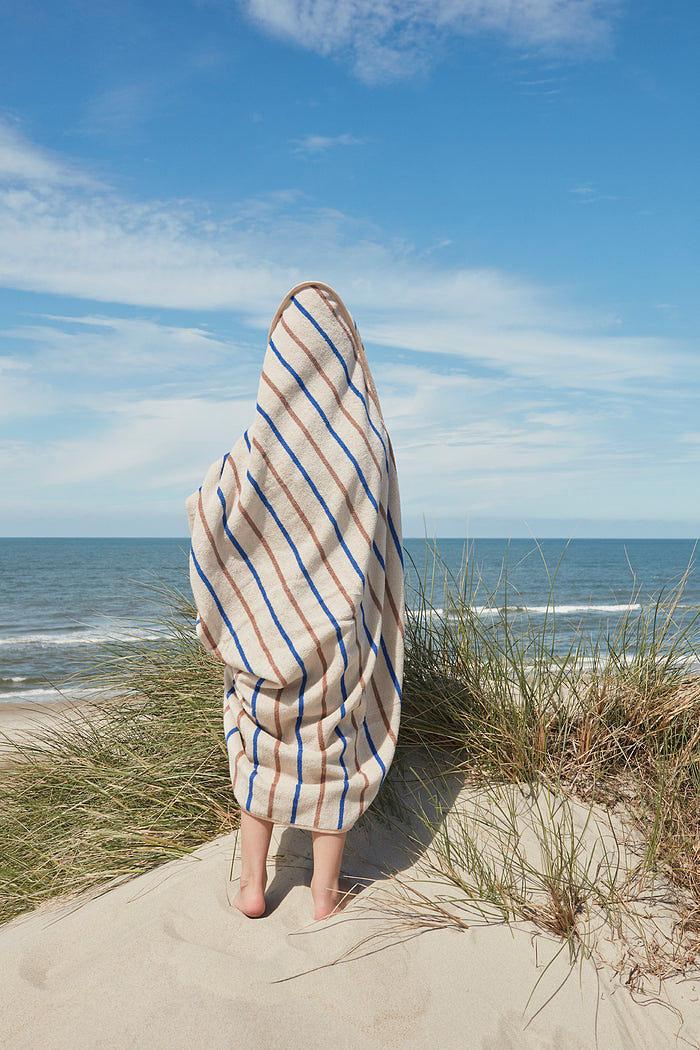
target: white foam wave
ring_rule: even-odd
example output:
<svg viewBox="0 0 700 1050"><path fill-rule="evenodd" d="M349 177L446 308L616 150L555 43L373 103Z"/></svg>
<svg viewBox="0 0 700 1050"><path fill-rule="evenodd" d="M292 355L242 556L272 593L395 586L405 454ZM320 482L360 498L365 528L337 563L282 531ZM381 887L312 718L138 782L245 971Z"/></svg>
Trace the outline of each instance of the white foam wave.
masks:
<svg viewBox="0 0 700 1050"><path fill-rule="evenodd" d="M47 687L5 692L0 692L0 703L9 703L60 702L67 700L83 700L106 695L104 690L85 688L73 688L67 693L61 693L58 689Z"/></svg>
<svg viewBox="0 0 700 1050"><path fill-rule="evenodd" d="M642 607L641 603L628 603L624 604L577 604L549 605L517 605L497 607L493 606L470 606L471 611L481 617L497 617L505 614L522 613L538 615L565 615L599 613L618 614L629 612L640 611ZM423 610L417 609L408 609L409 615L418 616L423 612L428 616L439 616L447 618L455 618L456 614L439 607L432 609Z"/></svg>
<svg viewBox="0 0 700 1050"><path fill-rule="evenodd" d="M37 646L41 648L55 646L80 646L102 644L113 642L152 640L163 639L164 632L142 631L135 627L131 632L119 631L67 632L41 632L19 635L0 637L0 646L12 647L23 646Z"/></svg>
<svg viewBox="0 0 700 1050"><path fill-rule="evenodd" d="M640 603L632 603L628 604L573 604L569 605L529 606L515 607L517 611L522 611L537 614L545 614L552 613L560 615L595 613L607 613L616 614L635 611L640 611L642 607Z"/></svg>

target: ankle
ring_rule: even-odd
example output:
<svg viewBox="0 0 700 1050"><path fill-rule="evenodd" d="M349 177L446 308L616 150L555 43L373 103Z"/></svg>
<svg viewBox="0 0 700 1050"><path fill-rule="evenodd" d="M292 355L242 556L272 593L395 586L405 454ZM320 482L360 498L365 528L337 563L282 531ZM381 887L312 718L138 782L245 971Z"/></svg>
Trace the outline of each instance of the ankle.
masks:
<svg viewBox="0 0 700 1050"><path fill-rule="evenodd" d="M323 878L313 873L310 884L312 892L317 893L327 893L325 892L335 893L338 891L339 883L339 877L331 878L324 876Z"/></svg>
<svg viewBox="0 0 700 1050"><path fill-rule="evenodd" d="M242 870L240 877L240 884L241 888L252 889L259 889L264 890L267 879L267 874L265 870L261 871L248 871Z"/></svg>

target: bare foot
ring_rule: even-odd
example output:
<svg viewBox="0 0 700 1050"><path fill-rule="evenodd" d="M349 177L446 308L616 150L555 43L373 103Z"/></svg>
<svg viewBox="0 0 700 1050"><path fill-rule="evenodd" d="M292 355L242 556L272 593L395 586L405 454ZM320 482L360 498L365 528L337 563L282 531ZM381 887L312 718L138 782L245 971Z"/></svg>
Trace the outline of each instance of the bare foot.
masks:
<svg viewBox="0 0 700 1050"><path fill-rule="evenodd" d="M265 888L264 884L244 882L241 879L239 891L233 902L235 907L239 910L246 916L250 918L257 918L263 916L266 909L265 892Z"/></svg>
<svg viewBox="0 0 700 1050"><path fill-rule="evenodd" d="M314 919L319 920L327 917L344 905L346 895L341 892L337 883L333 886L320 886L314 883L312 878L311 885L311 889L314 906Z"/></svg>

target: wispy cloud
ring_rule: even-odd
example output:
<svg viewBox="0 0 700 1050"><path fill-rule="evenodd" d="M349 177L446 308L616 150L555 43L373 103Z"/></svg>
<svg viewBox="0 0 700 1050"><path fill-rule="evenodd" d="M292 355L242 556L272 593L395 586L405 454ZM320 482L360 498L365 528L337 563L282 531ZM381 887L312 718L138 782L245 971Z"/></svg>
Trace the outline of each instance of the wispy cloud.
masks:
<svg viewBox="0 0 700 1050"><path fill-rule="evenodd" d="M571 188L571 193L579 203L588 205L598 203L602 201L613 201L618 199L616 195L599 192L595 187L590 184L581 184Z"/></svg>
<svg viewBox="0 0 700 1050"><path fill-rule="evenodd" d="M377 345L422 355L456 357L502 374L541 379L550 387L617 389L621 384L665 379L677 372L676 349L661 340L611 332L608 317L574 311L554 290L496 269L452 268L377 229L339 211L317 207L297 194L285 192L253 202L246 201L221 216L194 201L132 201L111 190L93 187L74 172L74 185L64 185L51 168L42 178L29 162L42 151L23 143L15 168L30 173L22 182L0 190L0 282L7 287L146 308L233 310L245 323L263 330L285 287L309 275L322 276L342 289L360 316L366 337ZM111 335L94 320L90 340L96 346Z"/></svg>
<svg viewBox="0 0 700 1050"><path fill-rule="evenodd" d="M239 203L223 214L190 200L136 200L82 180L74 167L70 183L29 163L43 151L21 139L11 184L0 190L0 280L5 286L87 300L83 310L72 304L19 317L0 332L0 434L7 512L15 530L31 530L37 516L45 515L47 531L80 518L86 531L184 531L180 500L208 464L252 418L265 330L280 296L298 279L316 275L337 286L356 315L365 339L399 458L408 535L420 532L423 513L451 521L466 508L473 514L536 516L567 501L567 513L586 516L603 468L608 479L636 475L637 485L610 484L605 514L645 516L652 483L645 475L659 442L648 415L655 410L675 427L668 444L686 465L698 450L691 416L678 413L680 401L691 398L700 380L697 362L674 342L617 331L606 315L574 308L558 290L499 269L453 267L367 223L335 210L318 207L297 191L286 190ZM692 514L689 485L677 513Z"/></svg>
<svg viewBox="0 0 700 1050"><path fill-rule="evenodd" d="M98 189L100 185L98 180L76 166L56 155L31 143L22 133L18 127L7 121L0 120L0 186L17 183L26 184L30 186L69 186Z"/></svg>
<svg viewBox="0 0 700 1050"><path fill-rule="evenodd" d="M310 134L292 141L293 150L296 154L308 156L322 154L337 147L352 146L364 144L366 140L347 133L343 133L333 136L327 136L316 134Z"/></svg>
<svg viewBox="0 0 700 1050"><path fill-rule="evenodd" d="M155 85L142 81L113 86L96 95L86 104L80 127L82 132L103 134L101 133L123 134L132 130L152 116L157 103L157 96Z"/></svg>
<svg viewBox="0 0 700 1050"><path fill-rule="evenodd" d="M430 65L442 41L449 36L485 33L500 36L509 46L550 51L601 52L609 47L617 4L597 0L420 0L246 0L241 0L242 6L252 20L268 32L323 55L348 56L355 72L362 80L373 81L410 76Z"/></svg>

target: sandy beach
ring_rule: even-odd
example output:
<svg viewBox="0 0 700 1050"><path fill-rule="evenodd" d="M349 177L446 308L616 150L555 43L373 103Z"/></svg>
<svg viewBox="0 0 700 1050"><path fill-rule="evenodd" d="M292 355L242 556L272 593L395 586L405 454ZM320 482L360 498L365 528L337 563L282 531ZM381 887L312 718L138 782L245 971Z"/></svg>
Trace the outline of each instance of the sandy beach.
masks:
<svg viewBox="0 0 700 1050"><path fill-rule="evenodd" d="M310 922L310 837L293 829L276 829L270 857L268 915L261 920L245 920L230 904L236 887L235 835L218 838L195 852L107 892L67 904L52 904L0 928L0 978L4 992L1 1019L4 1045L12 1050L147 1047L242 1048L251 1045L296 1049L334 1046L351 1050L368 1045L423 1050L428 1047L543 1050L560 1046L569 1049L692 1046L700 1039L700 1009L697 983L666 984L661 993L633 996L615 975L586 961L571 969L560 941L501 925L407 933L374 913L371 905L394 873L406 881L421 874L393 832L374 820L351 831L344 870L364 887L345 912L323 923Z"/></svg>

